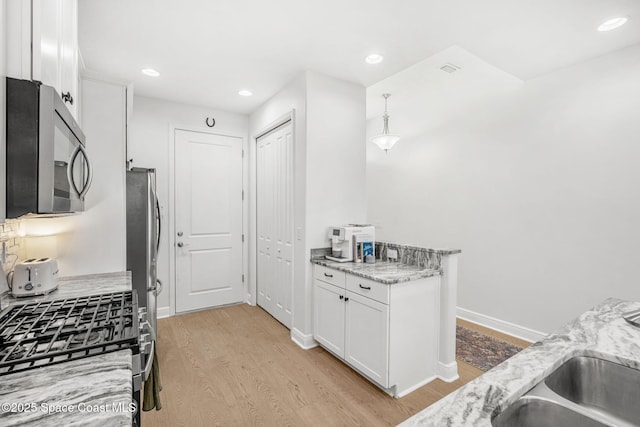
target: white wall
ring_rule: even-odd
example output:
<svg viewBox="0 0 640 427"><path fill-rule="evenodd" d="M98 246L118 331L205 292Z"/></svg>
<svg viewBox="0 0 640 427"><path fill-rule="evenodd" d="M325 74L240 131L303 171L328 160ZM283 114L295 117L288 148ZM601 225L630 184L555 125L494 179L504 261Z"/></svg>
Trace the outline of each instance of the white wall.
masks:
<svg viewBox="0 0 640 427"><path fill-rule="evenodd" d="M326 230L331 225L363 221L366 215L365 170L365 91L364 87L312 72L305 72L250 115L250 149L253 190L251 195L253 218L255 218L255 137L257 133L285 114L295 109L294 174L294 220L296 235L294 253L293 332L299 340L302 336L308 337L312 334L311 315L311 265L309 261L311 248L327 247ZM255 241L250 248L250 285L255 288ZM255 236L255 222L251 223L250 235ZM334 186L332 182L349 183L345 185Z"/></svg>
<svg viewBox="0 0 640 427"><path fill-rule="evenodd" d="M365 222L366 215L366 89L362 86L315 73L308 73L307 82L308 88L307 111L307 225L308 247L313 248L328 247L327 230L329 226Z"/></svg>
<svg viewBox="0 0 640 427"><path fill-rule="evenodd" d="M391 130L404 136L387 156L370 143L368 149L368 218L378 225L378 238L423 246L461 248L458 307L547 333L609 296L640 301L637 266L640 255L640 200L639 196L640 121L640 44L628 48L522 83L458 48L394 76L368 89L368 105L381 105L380 93L390 90ZM463 68L451 76L437 70L443 62L452 61ZM379 115L370 114L368 136L380 132L381 122Z"/></svg>
<svg viewBox="0 0 640 427"><path fill-rule="evenodd" d="M83 120L82 127L86 137L86 146L93 168L93 181L85 200L85 210L82 214L59 218L27 219L23 221L28 236L57 235L57 258L61 276L68 276L122 271L126 270L125 161L126 121L126 87L122 84L113 83L89 78L81 78L82 97L80 106ZM45 248L38 248L40 239L31 239L27 237L27 250L36 249L38 254L53 256L41 251L56 247L47 244Z"/></svg>
<svg viewBox="0 0 640 427"><path fill-rule="evenodd" d="M243 115L228 113L203 107L181 104L134 95L133 104L133 111L129 124L129 138L127 158L133 158L132 166L137 167L155 168L157 172L157 184L165 233L161 237L161 245L158 260L158 277L165 284L165 288L158 298L158 316L165 316L175 313L175 301L170 299L170 289L174 289L175 283L169 272L170 254L169 222L172 221L171 208L169 204L169 167L174 158L170 152L170 127L173 126L185 129L246 135L248 118ZM205 126L205 117L215 117L216 126L212 129Z"/></svg>

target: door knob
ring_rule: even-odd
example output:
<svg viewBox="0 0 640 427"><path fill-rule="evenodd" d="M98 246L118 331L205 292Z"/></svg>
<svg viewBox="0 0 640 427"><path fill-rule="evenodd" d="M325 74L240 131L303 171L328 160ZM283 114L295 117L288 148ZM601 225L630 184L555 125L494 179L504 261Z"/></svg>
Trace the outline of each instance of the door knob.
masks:
<svg viewBox="0 0 640 427"><path fill-rule="evenodd" d="M179 242L178 241L177 246L181 248L182 247L184 246L183 242Z"/></svg>
<svg viewBox="0 0 640 427"><path fill-rule="evenodd" d="M180 237L184 236L183 235L183 233L184 232L181 231L177 232L177 235Z"/></svg>

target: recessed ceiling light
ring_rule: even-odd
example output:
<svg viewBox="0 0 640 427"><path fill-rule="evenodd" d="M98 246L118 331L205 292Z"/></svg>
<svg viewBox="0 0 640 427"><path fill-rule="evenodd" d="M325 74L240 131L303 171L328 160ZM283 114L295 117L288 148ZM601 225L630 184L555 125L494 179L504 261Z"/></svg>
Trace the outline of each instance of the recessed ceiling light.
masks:
<svg viewBox="0 0 640 427"><path fill-rule="evenodd" d="M150 68L146 68L141 70L142 73L148 76L155 77L161 76L160 75L160 73L154 69Z"/></svg>
<svg viewBox="0 0 640 427"><path fill-rule="evenodd" d="M241 90L237 93L241 96L246 97L252 96L254 94L250 91L245 89Z"/></svg>
<svg viewBox="0 0 640 427"><path fill-rule="evenodd" d="M597 29L601 32L609 31L617 28L623 25L628 21L628 17L617 17L608 20L599 25Z"/></svg>
<svg viewBox="0 0 640 427"><path fill-rule="evenodd" d="M383 56L378 54L369 54L365 59L365 61L369 64L377 64L383 61Z"/></svg>

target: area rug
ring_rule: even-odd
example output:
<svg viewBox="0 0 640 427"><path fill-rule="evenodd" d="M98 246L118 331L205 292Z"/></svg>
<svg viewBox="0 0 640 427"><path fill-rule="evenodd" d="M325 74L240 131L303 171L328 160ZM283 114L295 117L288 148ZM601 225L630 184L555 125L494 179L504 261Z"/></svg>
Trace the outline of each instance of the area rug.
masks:
<svg viewBox="0 0 640 427"><path fill-rule="evenodd" d="M456 330L456 358L460 359L465 362L484 371L487 371L522 350L522 348L466 328L457 325Z"/></svg>

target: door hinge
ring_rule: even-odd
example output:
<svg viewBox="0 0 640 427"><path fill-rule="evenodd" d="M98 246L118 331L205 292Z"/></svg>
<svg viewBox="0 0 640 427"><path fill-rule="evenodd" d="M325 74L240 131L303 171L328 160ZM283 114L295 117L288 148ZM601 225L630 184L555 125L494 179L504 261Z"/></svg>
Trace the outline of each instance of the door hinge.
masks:
<svg viewBox="0 0 640 427"><path fill-rule="evenodd" d="M242 190L242 200L244 200L244 190Z"/></svg>
<svg viewBox="0 0 640 427"><path fill-rule="evenodd" d="M242 158L244 158L245 154L245 152L243 148L242 150Z"/></svg>
<svg viewBox="0 0 640 427"><path fill-rule="evenodd" d="M245 240L245 236L246 235L242 234L242 242L246 241Z"/></svg>
<svg viewBox="0 0 640 427"><path fill-rule="evenodd" d="M244 284L245 280L245 276L246 275L242 274L242 281Z"/></svg>

